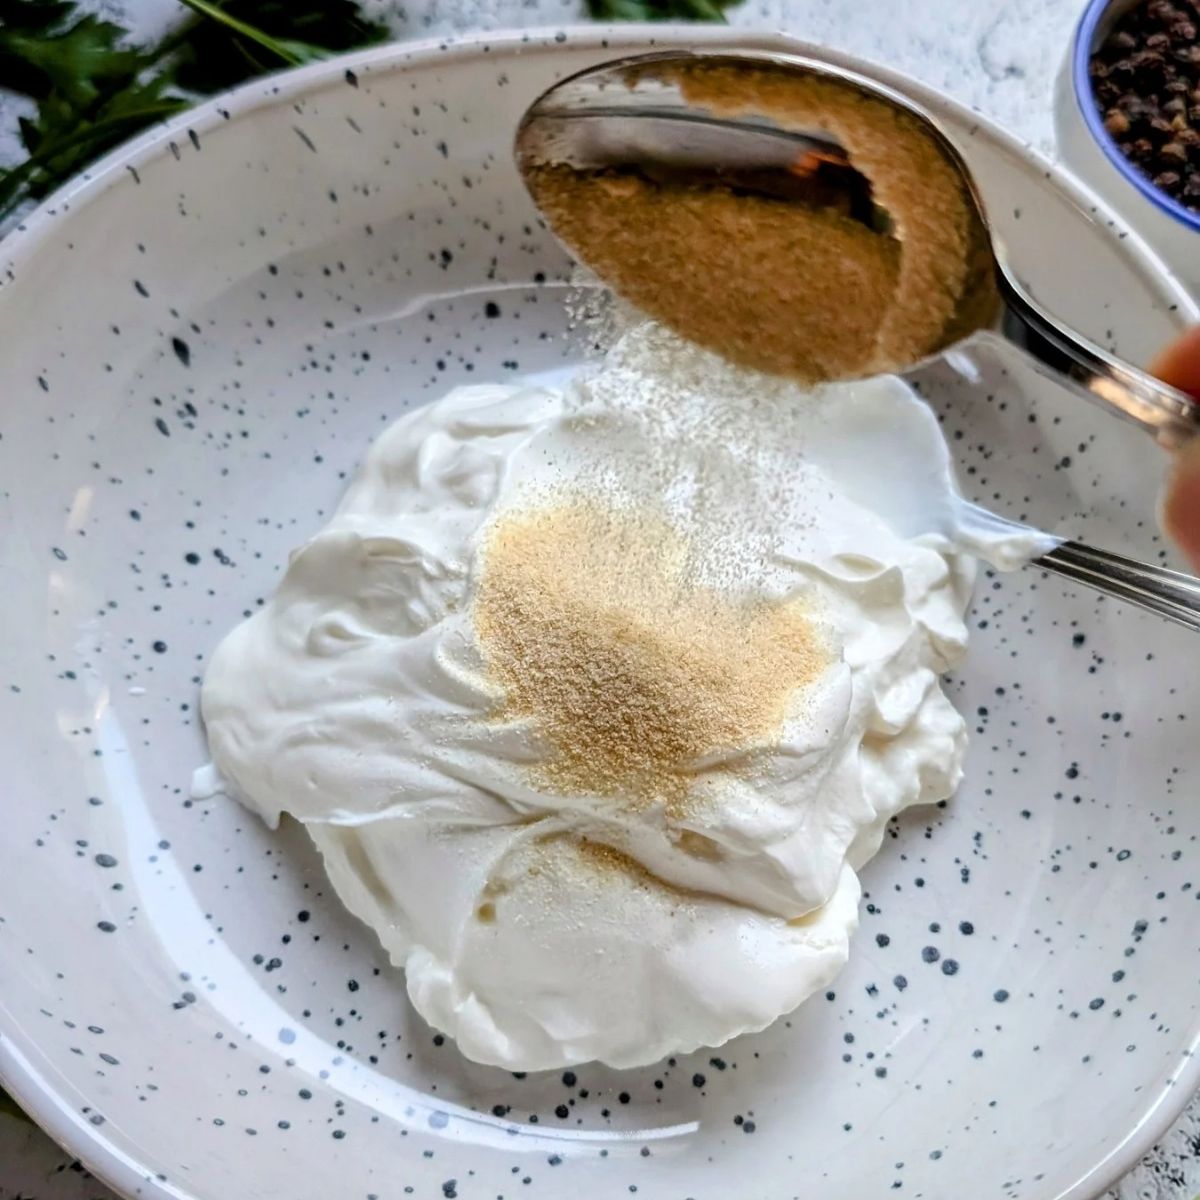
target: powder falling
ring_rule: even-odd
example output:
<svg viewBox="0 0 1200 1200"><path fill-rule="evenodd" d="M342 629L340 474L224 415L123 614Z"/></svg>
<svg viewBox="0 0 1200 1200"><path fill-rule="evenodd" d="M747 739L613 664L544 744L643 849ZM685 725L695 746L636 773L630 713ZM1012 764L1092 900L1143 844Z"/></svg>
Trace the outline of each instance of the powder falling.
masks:
<svg viewBox="0 0 1200 1200"><path fill-rule="evenodd" d="M661 802L670 814L684 811L694 769L713 756L762 743L778 731L798 693L828 661L821 635L801 601L748 601L687 579L688 544L671 525L651 511L576 499L502 515L487 535L474 612L476 630L490 676L503 692L500 719L528 718L553 750L538 772L538 785L564 792L609 796L639 805Z"/></svg>

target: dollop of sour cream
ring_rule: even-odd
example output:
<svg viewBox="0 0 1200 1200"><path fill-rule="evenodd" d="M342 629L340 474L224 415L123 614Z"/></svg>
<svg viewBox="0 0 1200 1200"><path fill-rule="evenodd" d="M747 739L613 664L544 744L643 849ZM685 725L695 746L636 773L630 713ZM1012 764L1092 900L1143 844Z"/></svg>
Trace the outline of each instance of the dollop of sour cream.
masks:
<svg viewBox="0 0 1200 1200"><path fill-rule="evenodd" d="M405 977L413 1005L471 1059L519 1071L558 1068L592 1059L627 1068L762 1028L829 983L847 959L860 893L856 871L879 849L886 822L904 807L948 798L960 779L966 731L938 679L963 656L975 555L1012 565L1046 548L1036 534L974 531L963 523L948 452L932 413L900 380L886 378L810 391L733 368L651 325L629 331L604 360L561 387L466 386L401 418L378 439L330 523L294 552L274 598L221 642L206 672L201 704L214 763L232 794L274 826L285 812L305 825L345 906L372 927ZM653 511L655 528L670 529L672 586L730 597L740 609L802 604L818 656L804 677L772 682L786 696L776 721L739 744L718 744L671 768L685 782L671 801L549 771L561 749L536 713L509 710L478 611L494 537L505 521L567 503L623 513ZM661 565L645 554L625 566L631 585L601 590L604 620ZM539 563L537 588L554 588L557 573L588 574L587 547Z"/></svg>

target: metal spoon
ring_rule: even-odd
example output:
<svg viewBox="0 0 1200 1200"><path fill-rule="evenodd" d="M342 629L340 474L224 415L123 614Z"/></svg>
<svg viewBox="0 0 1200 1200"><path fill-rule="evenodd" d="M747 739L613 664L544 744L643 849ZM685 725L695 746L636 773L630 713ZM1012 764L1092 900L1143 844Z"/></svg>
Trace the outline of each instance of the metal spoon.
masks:
<svg viewBox="0 0 1200 1200"><path fill-rule="evenodd" d="M660 183L722 187L730 196L768 197L833 209L886 236L895 228L894 218L876 203L871 181L856 169L846 149L828 129L785 124L749 110L719 112L688 99L682 82L698 70L744 71L766 79L819 79L901 114L909 129L917 128L954 170L967 203L968 243L977 266L967 273L954 321L918 361L890 366L898 371L935 357L968 338L1004 340L1026 354L1038 372L1144 429L1166 448L1176 448L1200 431L1200 406L1184 394L1100 348L1044 311L1013 275L965 161L931 117L906 97L854 72L802 57L767 52L668 51L620 59L587 69L551 87L525 112L516 134L515 153L523 179L540 208L544 197L542 167L561 165L583 172L625 173ZM1200 580L1066 541L1034 561L1042 568L1200 630ZM652 237L638 251L656 253ZM563 238L578 257L581 249Z"/></svg>
<svg viewBox="0 0 1200 1200"><path fill-rule="evenodd" d="M539 199L538 167L557 162L585 171L619 169L657 180L722 183L737 196L766 195L839 209L875 229L891 225L893 216L875 205L872 184L854 165L848 152L827 129L788 126L750 111L725 116L688 99L680 82L699 69L741 71L762 77L832 81L841 89L903 114L909 128L918 128L952 168L968 204L969 240L984 251L984 268L969 275L957 305L960 316L928 358L985 329L1020 347L1033 359L1040 371L1144 429L1171 449L1200 431L1200 407L1188 396L1100 348L1044 311L1017 280L993 231L968 166L931 117L903 95L854 72L802 57L760 52L666 51L622 59L590 68L553 86L528 108L519 125L515 148L518 165L535 201ZM892 364L897 371L917 364Z"/></svg>

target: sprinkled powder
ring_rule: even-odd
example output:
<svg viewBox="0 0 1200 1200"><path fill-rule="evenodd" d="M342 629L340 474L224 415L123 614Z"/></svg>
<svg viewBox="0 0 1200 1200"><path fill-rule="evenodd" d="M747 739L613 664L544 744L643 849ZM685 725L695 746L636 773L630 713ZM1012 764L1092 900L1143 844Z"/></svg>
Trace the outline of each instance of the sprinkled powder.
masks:
<svg viewBox="0 0 1200 1200"><path fill-rule="evenodd" d="M503 693L499 719L528 719L553 749L549 759L537 768L539 784L553 790L617 797L636 804L664 803L670 813L684 809L694 768L718 752L757 745L776 735L803 687L828 661L823 639L801 600L750 600L693 580L686 571L690 547L673 526L651 510L579 496L501 515L486 538L474 612L475 627L490 676Z"/></svg>

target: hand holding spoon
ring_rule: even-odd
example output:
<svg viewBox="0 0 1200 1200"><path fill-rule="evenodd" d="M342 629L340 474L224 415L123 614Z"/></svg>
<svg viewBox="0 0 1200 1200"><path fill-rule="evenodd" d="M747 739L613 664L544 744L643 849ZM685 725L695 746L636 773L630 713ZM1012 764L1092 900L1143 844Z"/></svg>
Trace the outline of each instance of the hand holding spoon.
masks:
<svg viewBox="0 0 1200 1200"><path fill-rule="evenodd" d="M623 59L586 70L550 88L525 112L516 137L516 157L526 185L559 238L617 292L676 331L745 365L814 382L907 370L967 340L998 339L1019 347L1041 373L1142 428L1168 449L1179 448L1200 430L1200 404L1091 342L1046 313L1013 275L965 162L931 117L905 97L861 75L800 56L746 52L674 51ZM1200 630L1200 580L1063 541L1036 561L1037 565Z"/></svg>
<svg viewBox="0 0 1200 1200"><path fill-rule="evenodd" d="M745 321L763 337L795 325L794 343L811 330L787 280L825 306L827 319L841 326L856 316L846 297L867 308L890 282L895 294L871 354L838 363L818 345L800 349L793 373L812 381L905 370L982 331L1017 344L1048 374L1143 428L1172 449L1200 430L1200 408L1189 397L1098 347L1044 311L1016 279L993 233L967 165L930 116L906 98L865 76L797 56L748 52L694 51L640 55L591 68L552 87L528 109L518 130L515 153L526 184L561 239L620 293L683 334L723 352L721 328L741 318L734 306L754 306ZM767 240L753 234L752 222L780 215L790 207L814 219L804 237L785 233L775 245L804 244L817 261L758 262ZM708 249L719 265L671 262L684 244L676 234L681 225L706 238L741 232ZM620 269L618 254L637 259L636 270ZM679 298L679 286L690 279L695 296ZM636 205L640 229L628 228ZM772 369L760 350L759 368Z"/></svg>

